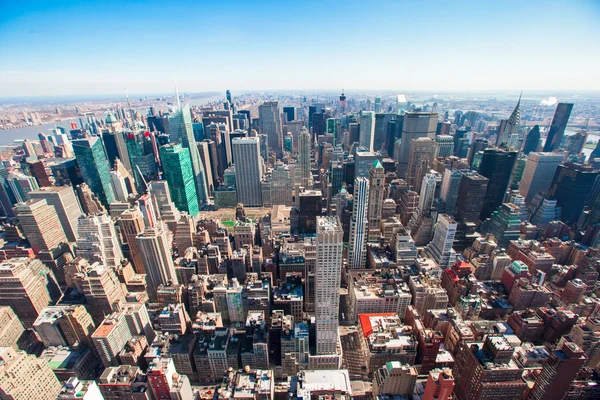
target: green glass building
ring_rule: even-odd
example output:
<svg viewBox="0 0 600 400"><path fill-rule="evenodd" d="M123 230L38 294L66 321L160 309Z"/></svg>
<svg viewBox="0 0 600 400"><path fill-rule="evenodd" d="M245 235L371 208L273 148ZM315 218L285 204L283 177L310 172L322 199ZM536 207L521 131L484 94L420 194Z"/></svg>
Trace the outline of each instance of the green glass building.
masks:
<svg viewBox="0 0 600 400"><path fill-rule="evenodd" d="M199 213L199 209L193 170L189 149L183 147L178 143L171 143L160 147L160 155L165 178L168 184L175 206L181 211L185 211L190 215L195 216Z"/></svg>
<svg viewBox="0 0 600 400"><path fill-rule="evenodd" d="M81 171L82 177L91 190L106 207L110 204L115 201L115 194L112 182L108 160L102 141L99 137L89 137L84 139L73 140L72 143L77 163Z"/></svg>

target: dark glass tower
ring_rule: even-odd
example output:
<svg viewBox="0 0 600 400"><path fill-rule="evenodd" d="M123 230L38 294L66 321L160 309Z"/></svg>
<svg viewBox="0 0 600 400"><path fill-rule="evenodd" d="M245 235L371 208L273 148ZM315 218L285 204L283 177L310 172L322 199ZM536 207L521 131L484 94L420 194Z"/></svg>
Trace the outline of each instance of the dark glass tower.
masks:
<svg viewBox="0 0 600 400"><path fill-rule="evenodd" d="M481 220L485 220L502 204L510 179L511 174L518 154L516 151L508 151L501 149L487 149L483 151L483 156L479 168L479 173L483 176L489 179L489 181L486 192L480 217Z"/></svg>
<svg viewBox="0 0 600 400"><path fill-rule="evenodd" d="M539 125L535 125L528 133L526 139L522 152L527 155L531 152L536 152L539 145L540 137L540 130Z"/></svg>
<svg viewBox="0 0 600 400"><path fill-rule="evenodd" d="M573 103L558 103L544 147L544 152L551 152L557 149L560 145L562 139L573 107Z"/></svg>
<svg viewBox="0 0 600 400"><path fill-rule="evenodd" d="M555 173L546 198L557 200L558 207L561 207L561 220L568 224L575 224L579 219L597 178L600 173L592 168L594 167L573 163L567 163L558 166Z"/></svg>

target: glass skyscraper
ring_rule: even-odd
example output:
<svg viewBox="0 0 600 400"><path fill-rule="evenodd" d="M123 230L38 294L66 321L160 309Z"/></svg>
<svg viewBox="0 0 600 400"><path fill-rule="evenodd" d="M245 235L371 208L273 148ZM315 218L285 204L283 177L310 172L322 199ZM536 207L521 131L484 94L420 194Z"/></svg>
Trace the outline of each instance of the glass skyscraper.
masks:
<svg viewBox="0 0 600 400"><path fill-rule="evenodd" d="M72 141L73 149L84 180L93 192L106 207L116 200L113 185L111 179L110 169L102 141L99 137L89 137L84 139L80 139Z"/></svg>
<svg viewBox="0 0 600 400"><path fill-rule="evenodd" d="M199 210L192 163L189 150L177 143L173 143L160 147L160 154L165 178L167 182L172 195L173 202L180 211L185 211L194 216L198 215Z"/></svg>

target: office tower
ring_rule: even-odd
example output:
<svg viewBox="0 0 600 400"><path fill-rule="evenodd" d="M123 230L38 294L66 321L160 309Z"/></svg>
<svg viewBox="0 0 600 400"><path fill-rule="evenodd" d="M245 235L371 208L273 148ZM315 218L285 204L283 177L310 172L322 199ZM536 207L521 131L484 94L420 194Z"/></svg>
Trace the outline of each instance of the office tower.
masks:
<svg viewBox="0 0 600 400"><path fill-rule="evenodd" d="M147 375L148 383L154 394L155 399L162 399L193 400L195 399L188 377L185 375L177 373L173 360L174 359L162 357L164 358L156 358L149 364Z"/></svg>
<svg viewBox="0 0 600 400"><path fill-rule="evenodd" d="M530 129L528 133L522 150L523 154L527 155L532 152L536 152L539 146L540 142L540 129L539 125L535 125L534 127Z"/></svg>
<svg viewBox="0 0 600 400"><path fill-rule="evenodd" d="M65 266L66 275L71 276L73 284L84 296L90 313L95 323L99 324L106 315L119 309L119 303L124 300L124 293L115 270L99 263L90 264L85 260L81 258L77 258Z"/></svg>
<svg viewBox="0 0 600 400"><path fill-rule="evenodd" d="M262 207L262 197L261 182L263 178L263 161L260 155L260 139L257 137L248 137L246 138L237 138L232 141L234 157L236 161L235 169L236 177L236 181L237 201L247 207Z"/></svg>
<svg viewBox="0 0 600 400"><path fill-rule="evenodd" d="M279 155L283 147L283 141L281 119L278 106L278 102L274 101L275 102L266 102L260 105L259 106L259 130L261 134L266 134L268 139L267 142L268 148L275 150Z"/></svg>
<svg viewBox="0 0 600 400"><path fill-rule="evenodd" d="M72 141L73 147L77 162L81 171L82 177L91 190L99 199L105 207L116 200L110 174L110 166L108 165L107 158L101 139L98 137L88 137L84 139L79 139Z"/></svg>
<svg viewBox="0 0 600 400"><path fill-rule="evenodd" d="M274 205L280 204L288 206L292 206L293 181L290 175L289 167L286 165L278 165L272 170L271 191L271 203Z"/></svg>
<svg viewBox="0 0 600 400"><path fill-rule="evenodd" d="M76 241L77 233L78 218L83 213L76 196L71 186L52 186L50 187L44 187L29 193L31 200L41 199L45 199L48 205L53 206L58 217L67 239L70 243Z"/></svg>
<svg viewBox="0 0 600 400"><path fill-rule="evenodd" d="M463 222L470 222L477 223L479 220L489 180L485 177L473 171L472 171L462 173L461 180L458 191L458 196L456 204L456 217Z"/></svg>
<svg viewBox="0 0 600 400"><path fill-rule="evenodd" d="M374 141L375 119L375 113L371 111L361 111L359 120L360 126L360 135L359 146L367 148L369 151L373 151Z"/></svg>
<svg viewBox="0 0 600 400"><path fill-rule="evenodd" d="M439 174L434 171L425 175L422 180L420 193L419 200L419 210L422 215L427 215L431 210L433 202L435 198L436 189L437 187Z"/></svg>
<svg viewBox="0 0 600 400"><path fill-rule="evenodd" d="M379 242L381 234L381 223L382 207L384 198L385 182L385 171L380 161L376 160L373 164L370 173L368 193L369 191L368 210L368 242Z"/></svg>
<svg viewBox="0 0 600 400"><path fill-rule="evenodd" d="M198 206L206 204L208 200L208 192L203 165L201 161L193 131L192 123L189 104L187 104L173 113L175 114L169 116L169 130L170 138L172 143L180 143L183 148L189 149L189 154L191 162L191 167L195 184ZM163 164L163 171L167 171L167 167ZM194 215L191 211L187 211L191 214ZM162 159L162 151L161 153L161 161Z"/></svg>
<svg viewBox="0 0 600 400"><path fill-rule="evenodd" d="M303 187L308 189L312 187L311 160L311 145L310 134L306 128L302 127L299 135L298 156L298 162L300 170L300 174L301 180L300 185Z"/></svg>
<svg viewBox="0 0 600 400"><path fill-rule="evenodd" d="M508 143L512 135L517 134L519 129L521 116L520 110L520 106L521 96L520 96L516 106L506 123L500 125L500 126L496 142L496 146L507 146Z"/></svg>
<svg viewBox="0 0 600 400"><path fill-rule="evenodd" d="M28 161L26 162L31 174L37 182L39 187L48 187L52 186L52 182L49 177L47 172L43 161L39 160L34 162Z"/></svg>
<svg viewBox="0 0 600 400"><path fill-rule="evenodd" d="M154 300L156 299L156 290L160 285L177 284L178 281L171 253L171 248L168 229L164 224L160 223L153 227L147 227L145 231L137 237L138 246L142 254L142 258L145 268L147 276L148 292L149 297Z"/></svg>
<svg viewBox="0 0 600 400"><path fill-rule="evenodd" d="M124 241L124 245L127 247L129 256L137 273L144 274L145 270L142 258L136 238L139 234L143 233L145 226L144 219L140 210L137 207L133 209L127 210L121 214L117 221L122 236Z"/></svg>
<svg viewBox="0 0 600 400"><path fill-rule="evenodd" d="M21 322L10 306L0 306L0 347L12 347L16 349L18 348L17 343L25 330Z"/></svg>
<svg viewBox="0 0 600 400"><path fill-rule="evenodd" d="M14 200L13 203L18 202L23 202L29 200L29 192L39 189L36 179L28 175L18 172L14 171L10 171L8 175L4 181L9 190L9 197L11 193Z"/></svg>
<svg viewBox="0 0 600 400"><path fill-rule="evenodd" d="M315 268L315 297L317 354L321 355L337 353L339 315L339 292L342 264L343 240L343 231L338 217L317 217L317 256Z"/></svg>
<svg viewBox="0 0 600 400"><path fill-rule="evenodd" d="M322 192L318 190L305 190L299 194L299 198L298 227L299 233L313 235L317 232L317 219L322 213L323 204L322 203Z"/></svg>
<svg viewBox="0 0 600 400"><path fill-rule="evenodd" d="M56 400L62 386L47 361L43 359L39 359L34 355L27 354L23 351L17 351L10 347L0 347L0 398L9 400Z"/></svg>
<svg viewBox="0 0 600 400"><path fill-rule="evenodd" d="M400 115L404 114L408 109L408 103L407 96L404 94L398 94L396 97L396 112L399 116Z"/></svg>
<svg viewBox="0 0 600 400"><path fill-rule="evenodd" d="M557 201L557 205L561 208L561 220L568 224L575 224L578 220L590 195L599 172L592 167L574 163L565 163L557 167L546 197Z"/></svg>
<svg viewBox="0 0 600 400"><path fill-rule="evenodd" d="M51 272L49 272L40 260L20 257L0 263L0 306L10 306L21 321L25 328L30 328L42 310L52 302L48 287Z"/></svg>
<svg viewBox="0 0 600 400"><path fill-rule="evenodd" d="M339 98L340 106L340 115L344 115L346 110L347 103L346 101L346 97L343 90Z"/></svg>
<svg viewBox="0 0 600 400"><path fill-rule="evenodd" d="M484 220L490 216L492 212L498 208L502 203L506 193L511 175L518 153L515 151L508 151L500 149L485 149L478 172L483 176L489 179L481 213L480 219Z"/></svg>
<svg viewBox="0 0 600 400"><path fill-rule="evenodd" d="M125 177L118 170L112 170L111 173L111 179L115 192L115 197L117 202L123 202L121 203L127 202L129 195L128 189L125 181Z"/></svg>
<svg viewBox="0 0 600 400"><path fill-rule="evenodd" d="M83 212L87 214L91 215L106 211L104 207L100 202L97 197L93 194L90 188L85 182L81 184L76 186L76 193L81 205Z"/></svg>
<svg viewBox="0 0 600 400"><path fill-rule="evenodd" d="M83 215L79 218L78 225L77 256L84 258L92 263L99 262L109 267L116 268L120 268L123 260L123 256L119 239L112 219L106 214L99 214L95 215Z"/></svg>
<svg viewBox="0 0 600 400"><path fill-rule="evenodd" d="M106 152L108 161L111 168L114 166L116 158L117 159L124 163L125 167L128 171L131 171L131 166L124 135L122 132L110 129L108 130L103 130L102 135L102 139ZM107 120L111 114L109 113Z"/></svg>
<svg viewBox="0 0 600 400"><path fill-rule="evenodd" d="M452 399L452 395L454 388L454 379L451 368L442 370L437 369L429 372L422 400L445 400Z"/></svg>
<svg viewBox="0 0 600 400"><path fill-rule="evenodd" d="M398 169L398 173L399 177L404 178L408 170L410 152L413 139L416 139L424 137L434 139L437 126L438 115L437 113L415 112L409 112L404 114L404 120L402 130L402 134L397 161L399 162Z"/></svg>
<svg viewBox="0 0 600 400"><path fill-rule="evenodd" d="M296 110L294 106L283 106L282 108L283 114L286 120L286 122L288 122L296 120L296 114L295 116Z"/></svg>
<svg viewBox="0 0 600 400"><path fill-rule="evenodd" d="M519 184L519 193L525 198L525 202L529 204L535 195L539 193L546 193L551 183L557 168L563 162L564 156L555 153L531 152L528 156L521 180Z"/></svg>
<svg viewBox="0 0 600 400"><path fill-rule="evenodd" d="M439 214L437 222L435 226L435 230L433 239L426 247L425 252L436 261L440 268L444 269L450 266L456 259L456 253L452 247L456 233L457 225L456 221L453 218L446 214Z"/></svg>
<svg viewBox="0 0 600 400"><path fill-rule="evenodd" d="M158 178L157 158L154 149L155 142L154 137L154 133L145 134L141 132L128 132L126 139L126 145L132 170L132 174L135 180L137 188L142 192L145 188L144 180L147 182Z"/></svg>
<svg viewBox="0 0 600 400"><path fill-rule="evenodd" d="M479 152L481 152L487 148L488 148L488 140L483 138L477 138L472 144L469 151L468 156L468 162L469 166L473 166L473 162L476 158Z"/></svg>
<svg viewBox="0 0 600 400"><path fill-rule="evenodd" d="M587 359L583 350L568 337L564 336L561 340L557 348L553 350L543 365L542 371L536 378L533 387L527 396L527 400L562 399L581 368Z"/></svg>
<svg viewBox="0 0 600 400"><path fill-rule="evenodd" d="M177 224L174 236L175 247L177 248L180 255L184 255L187 249L194 246L194 236L196 233L196 222L194 218L186 214L183 214Z"/></svg>
<svg viewBox="0 0 600 400"><path fill-rule="evenodd" d="M48 251L56 248L62 243L68 242L66 236L54 207L48 204L45 199L38 199L34 200L30 200L25 203L19 203L16 208L19 221L21 227L35 254L37 254L42 251Z"/></svg>
<svg viewBox="0 0 600 400"><path fill-rule="evenodd" d="M498 210L494 211L489 218L482 224L482 233L489 233L493 235L496 241L501 248L507 248L511 240L518 240L520 236L521 210L517 205L510 203L503 203Z"/></svg>
<svg viewBox="0 0 600 400"><path fill-rule="evenodd" d="M415 388L418 373L416 368L407 364L403 365L400 361L390 361L385 363L383 367L379 368L374 374L373 387L373 394L377 396L411 396Z"/></svg>
<svg viewBox="0 0 600 400"><path fill-rule="evenodd" d="M173 201L178 209L186 212L193 216L197 215L199 211L198 203L199 204L194 176L193 164L191 160L189 150L183 147L179 144L171 144L160 147L161 159L165 178L168 183L170 191L173 197Z"/></svg>
<svg viewBox="0 0 600 400"><path fill-rule="evenodd" d="M359 269L366 267L366 250L367 219L369 191L369 182L366 178L356 177L354 185L354 191L353 210L350 228L348 261L349 260L349 268Z"/></svg>
<svg viewBox="0 0 600 400"><path fill-rule="evenodd" d="M421 137L411 141L411 142L406 179L408 185L413 187L416 192L420 193L422 180L425 175L432 167L435 154L435 141L428 137Z"/></svg>
<svg viewBox="0 0 600 400"><path fill-rule="evenodd" d="M104 367L106 368L119 365L118 355L128 341L138 332L132 333L126 320L124 312L114 312L105 318L92 334L91 339Z"/></svg>
<svg viewBox="0 0 600 400"><path fill-rule="evenodd" d="M436 135L435 138L436 149L435 152L435 157L440 157L445 158L453 155L454 149L454 143L452 135Z"/></svg>
<svg viewBox="0 0 600 400"><path fill-rule="evenodd" d="M60 305L45 307L36 320L33 325L33 329L46 347L55 346L75 346L77 343L84 344L89 343L88 338L96 328L91 316L83 305Z"/></svg>
<svg viewBox="0 0 600 400"><path fill-rule="evenodd" d="M207 184L208 189L211 196L217 182L213 181L213 167L211 164L209 143L205 141L197 142L198 149L205 173L205 177Z"/></svg>
<svg viewBox="0 0 600 400"><path fill-rule="evenodd" d="M442 183L440 193L440 198L444 201L445 205L445 212L451 215L454 214L456 207L456 203L458 199L458 193L461 180L462 176L462 172L460 170L453 168L448 168L444 170L444 174L442 178Z"/></svg>
<svg viewBox="0 0 600 400"><path fill-rule="evenodd" d="M558 103L544 146L543 152L551 152L559 148L564 135L573 106L573 103Z"/></svg>
<svg viewBox="0 0 600 400"><path fill-rule="evenodd" d="M361 148L357 149L355 154L354 171L354 177L350 178L362 177L369 178L369 174L374 162L382 159L381 153L375 152L366 151L366 149Z"/></svg>

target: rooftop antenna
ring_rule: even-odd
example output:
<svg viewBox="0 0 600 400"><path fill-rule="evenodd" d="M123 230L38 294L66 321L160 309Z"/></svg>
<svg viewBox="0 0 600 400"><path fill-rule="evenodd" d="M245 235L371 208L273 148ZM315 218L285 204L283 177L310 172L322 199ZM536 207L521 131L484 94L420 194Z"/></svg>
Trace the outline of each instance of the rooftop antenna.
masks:
<svg viewBox="0 0 600 400"><path fill-rule="evenodd" d="M125 91L127 104L129 109L131 122L131 129L134 133L135 131L135 122L133 110L129 99L127 87L125 87Z"/></svg>
<svg viewBox="0 0 600 400"><path fill-rule="evenodd" d="M175 88L177 101L178 109L181 110L181 107L179 95L177 83L175 73L175 71L173 71L174 75Z"/></svg>

